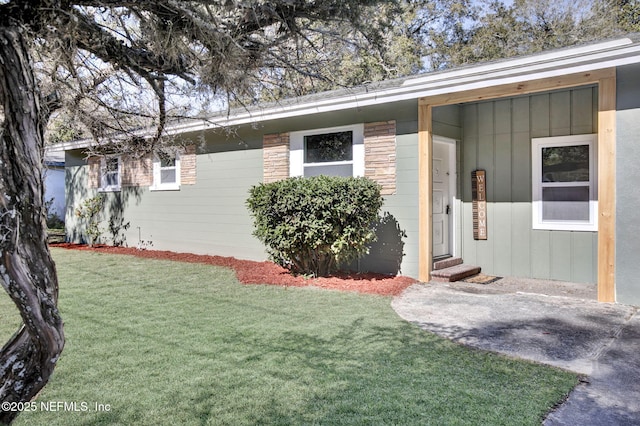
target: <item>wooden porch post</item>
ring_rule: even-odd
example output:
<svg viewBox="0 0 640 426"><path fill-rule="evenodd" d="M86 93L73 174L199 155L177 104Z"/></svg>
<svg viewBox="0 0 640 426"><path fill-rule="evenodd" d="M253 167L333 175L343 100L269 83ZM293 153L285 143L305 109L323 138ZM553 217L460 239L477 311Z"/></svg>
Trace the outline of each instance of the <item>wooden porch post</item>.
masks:
<svg viewBox="0 0 640 426"><path fill-rule="evenodd" d="M420 99L418 110L418 142L419 194L419 280L423 282L430 282L433 259L432 254L432 141L432 105L428 104L424 101Z"/></svg>
<svg viewBox="0 0 640 426"><path fill-rule="evenodd" d="M598 300L602 302L615 302L615 223L616 201L615 193L616 185L616 72L615 68L597 70L536 80L519 82L464 91L457 93L448 93L421 98L418 106L419 172L419 280L429 281L432 267L432 228L431 224L432 212L432 107L437 106L496 99L598 83L598 225L597 272Z"/></svg>
<svg viewBox="0 0 640 426"><path fill-rule="evenodd" d="M599 79L598 134L598 259L597 263L598 275L597 289L598 301L603 302L615 302L615 224L616 202L615 192L616 186L616 163L615 159L616 149L616 78L614 73L611 77Z"/></svg>

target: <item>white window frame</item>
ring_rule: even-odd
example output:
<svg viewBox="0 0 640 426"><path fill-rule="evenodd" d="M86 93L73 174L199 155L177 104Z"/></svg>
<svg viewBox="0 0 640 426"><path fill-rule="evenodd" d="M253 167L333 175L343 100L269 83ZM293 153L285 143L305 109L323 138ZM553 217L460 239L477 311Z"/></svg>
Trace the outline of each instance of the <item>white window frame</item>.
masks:
<svg viewBox="0 0 640 426"><path fill-rule="evenodd" d="M99 175L100 183L99 192L117 192L121 190L122 174L122 161L120 156L110 157L102 157L100 162L100 166ZM107 184L106 174L107 165L107 161L117 160L117 165L118 163L116 174L117 179L117 183L113 185Z"/></svg>
<svg viewBox="0 0 640 426"><path fill-rule="evenodd" d="M546 230L579 231L597 231L598 227L597 218L598 207L597 194L597 134L586 134L560 137L532 138L532 221L533 229ZM542 182L542 148L569 146L589 145L589 183L559 182L552 182L546 183ZM543 211L542 190L546 187L588 186L589 190L589 221L559 220L552 221L543 220Z"/></svg>
<svg viewBox="0 0 640 426"><path fill-rule="evenodd" d="M152 191L174 191L180 189L180 174L181 169L180 164L180 156L177 152L175 155L175 165L168 167L162 167L161 159L158 155L154 156L153 165L153 182L149 189ZM161 183L161 174L163 170L167 170L169 169L175 169L175 174L176 178L175 182Z"/></svg>
<svg viewBox="0 0 640 426"><path fill-rule="evenodd" d="M293 132L290 133L290 177L304 176L304 167L311 167L315 164L319 166L325 166L351 164L353 177L359 177L364 176L365 171L364 150L364 124L357 124L353 125L325 128ZM309 136L330 133L345 132L351 130L353 137L352 150L352 161L325 162L321 163L304 163L304 140L305 136Z"/></svg>

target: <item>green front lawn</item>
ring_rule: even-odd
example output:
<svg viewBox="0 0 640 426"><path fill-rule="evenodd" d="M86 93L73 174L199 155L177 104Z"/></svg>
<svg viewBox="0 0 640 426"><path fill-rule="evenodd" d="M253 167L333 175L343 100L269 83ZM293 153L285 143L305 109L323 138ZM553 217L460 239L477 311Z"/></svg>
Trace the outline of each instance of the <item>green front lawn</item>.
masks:
<svg viewBox="0 0 640 426"><path fill-rule="evenodd" d="M66 346L53 378L37 399L37 411L22 413L15 425L120 424L124 425L285 424L444 424L539 425L545 413L577 384L574 374L462 347L422 331L398 318L390 306L390 298L315 289L240 285L231 271L217 267L54 249L61 284L60 305L66 326ZM0 338L5 339L15 330L16 321L10 301L5 294L0 295Z"/></svg>

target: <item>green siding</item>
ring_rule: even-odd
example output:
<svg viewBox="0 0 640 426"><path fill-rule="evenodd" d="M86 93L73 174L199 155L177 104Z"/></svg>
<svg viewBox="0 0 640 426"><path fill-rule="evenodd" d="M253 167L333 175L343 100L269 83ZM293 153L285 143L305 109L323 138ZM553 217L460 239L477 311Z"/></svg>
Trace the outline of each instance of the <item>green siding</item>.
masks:
<svg viewBox="0 0 640 426"><path fill-rule="evenodd" d="M366 270L387 273L396 273L400 270L403 275L417 276L418 268L418 222L417 218L418 204L418 165L417 150L418 144L417 133L405 135L398 135L396 139L397 153L396 151L397 171L396 179L397 190L394 195L385 196L385 202L382 209L383 213L387 212L392 216L391 223L384 228L384 232L378 233L378 241L372 245L369 255L364 257L357 266L361 270ZM404 231L407 237L401 238L398 230ZM399 255L404 252L404 256Z"/></svg>
<svg viewBox="0 0 640 426"><path fill-rule="evenodd" d="M531 204L523 202L513 202L511 205L510 225L511 233L509 242L511 247L510 256L505 258L504 262L510 264L511 270L511 275L516 276L529 277L533 276L533 264L531 260L532 252L531 208ZM501 226L506 226L502 223Z"/></svg>
<svg viewBox="0 0 640 426"><path fill-rule="evenodd" d="M532 277L542 279L551 279L550 268L550 260L549 258L551 253L550 240L550 232L545 231L533 230L531 237L531 261Z"/></svg>
<svg viewBox="0 0 640 426"><path fill-rule="evenodd" d="M75 210L85 198L89 198L95 194L87 188L87 168L77 164L76 159L67 152L65 167L65 201L66 205L65 224L65 228L68 239L73 242L81 242L82 239L79 221L75 214Z"/></svg>
<svg viewBox="0 0 640 426"><path fill-rule="evenodd" d="M596 132L597 90L592 87L582 88L494 101L433 108L433 133L457 140L458 185L455 209L457 213L455 250L467 263L478 264L485 273L595 283L596 277L597 233L537 231L531 230L531 138ZM362 269L418 276L418 143L417 100L394 104L271 121L254 126L244 126L229 134L212 132L182 135L184 139L198 143L196 185L183 185L180 190L151 192L146 188L127 189L118 194L107 194L113 215L121 210L123 221L131 223L126 235L129 246L136 246L140 239L154 242L151 248L231 256L247 259L262 260L266 258L265 249L252 235L252 221L244 205L249 188L262 180L262 138L264 134L286 132L366 122L397 120L397 192L385 197L383 211L390 219L371 250L371 254L353 266ZM71 152L67 158L68 204L67 221L70 238L79 239L79 230L72 208L96 192L87 190L87 166L81 154ZM471 171L478 168L487 170L488 190L489 240L473 241L471 214ZM399 237L402 230L407 237Z"/></svg>
<svg viewBox="0 0 640 426"><path fill-rule="evenodd" d="M571 104L570 102L571 92L560 92L558 93L554 93L550 95L549 103L549 107L551 136L565 136L571 134Z"/></svg>
<svg viewBox="0 0 640 426"><path fill-rule="evenodd" d="M357 265L362 269L396 272L400 269L404 275L416 276L418 269L418 172L417 99L387 105L270 121L250 126L242 126L229 133L210 131L180 135L183 142L198 144L196 185L182 185L179 191L150 191L146 188L124 188L120 193L106 193L108 207L103 217L103 228L106 230L109 216L121 216L124 222L131 224L125 236L128 246L137 246L140 240L153 242L151 249L231 256L243 259L263 260L267 257L263 245L252 235L253 229L252 220L245 205L250 187L262 181L263 175L262 139L265 134L286 132L367 122L396 120L397 136L397 190L394 195L386 196L382 212L390 214L391 220L379 237L380 243L372 247L371 254ZM73 213L74 208L83 200L96 194L97 190L87 190L88 168L81 152L69 152L67 158L67 233L74 242L82 240L81 227ZM441 109L438 122L444 133L460 138L460 132L458 107ZM399 230L406 232L407 237L399 238Z"/></svg>
<svg viewBox="0 0 640 426"><path fill-rule="evenodd" d="M513 230L512 211L509 204L501 203L493 203L488 210L488 214L495 219L496 226L489 230L489 238L502 242L494 246L492 261L496 270L504 271L502 275L513 275L512 259L511 260L514 241L512 239Z"/></svg>
<svg viewBox="0 0 640 426"><path fill-rule="evenodd" d="M531 220L531 138L545 137L597 132L597 90L594 86L501 100L473 103L462 106L463 137L461 143L459 163L462 167L458 174L462 188L462 217L459 222L462 248L461 254L465 262L480 265L486 274L505 275L595 283L597 278L597 264L595 256L597 245L597 234L590 232L568 232L533 230ZM488 239L484 241L473 241L471 214L471 171L483 168L487 173Z"/></svg>
<svg viewBox="0 0 640 426"><path fill-rule="evenodd" d="M385 196L381 214L387 218L386 224L377 231L378 241L372 244L370 253L354 264L353 268L362 271L372 271L392 274L400 272L404 275L417 276L418 266L418 171L417 100L395 104L391 106L359 109L356 115L343 115L341 120L351 120L350 123L396 120L396 193ZM326 127L333 126L333 121L326 121L316 127Z"/></svg>
<svg viewBox="0 0 640 426"><path fill-rule="evenodd" d="M640 251L640 222L637 217L640 210L640 170L638 163L640 156L640 82L637 77L640 73L640 65L633 65L619 68L617 76L617 88L616 141L616 243L615 251L616 261L615 275L616 281L616 301L622 303L640 305L640 263L638 259Z"/></svg>
<svg viewBox="0 0 640 426"><path fill-rule="evenodd" d="M103 229L107 229L109 217L120 215L124 222L131 224L125 234L128 246L137 246L140 240L152 242L151 249L231 256L246 259L265 259L264 249L252 235L251 219L244 204L250 187L262 180L262 151L254 149L197 155L197 185L182 185L180 191L150 191L146 188L126 188L116 193L105 193L107 206L103 219ZM77 221L71 212L84 199L98 192L75 189L68 198L67 228L69 236L77 242L81 237ZM87 167L67 168L67 180L69 188L86 188L87 176ZM104 238L108 239L109 233L105 231Z"/></svg>
<svg viewBox="0 0 640 426"><path fill-rule="evenodd" d="M142 235L154 241L154 248L199 253L212 253L248 259L259 259L264 257L264 251L251 235L252 230L250 217L244 205L250 187L261 181L262 155L261 150L252 149L197 155L197 185L182 185L181 191L162 191L146 192L138 205L130 209L128 215L134 232L139 225Z"/></svg>

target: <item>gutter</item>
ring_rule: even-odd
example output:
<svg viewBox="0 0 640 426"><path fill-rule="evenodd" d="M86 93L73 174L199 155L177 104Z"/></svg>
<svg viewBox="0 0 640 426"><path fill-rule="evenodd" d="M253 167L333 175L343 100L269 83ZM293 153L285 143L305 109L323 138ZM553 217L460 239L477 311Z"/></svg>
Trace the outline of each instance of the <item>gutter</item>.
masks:
<svg viewBox="0 0 640 426"><path fill-rule="evenodd" d="M571 47L538 54L448 70L428 73L422 75L379 83L378 88L365 87L327 92L321 97L317 94L254 108L237 110L212 116L205 120L192 120L176 123L165 130L167 134L172 135L287 118L362 107L489 87L617 67L640 62L640 43L628 37L577 47ZM85 139L57 145L56 148L66 150L90 147L94 140ZM150 133L146 130L141 130L138 135L146 136Z"/></svg>

